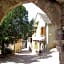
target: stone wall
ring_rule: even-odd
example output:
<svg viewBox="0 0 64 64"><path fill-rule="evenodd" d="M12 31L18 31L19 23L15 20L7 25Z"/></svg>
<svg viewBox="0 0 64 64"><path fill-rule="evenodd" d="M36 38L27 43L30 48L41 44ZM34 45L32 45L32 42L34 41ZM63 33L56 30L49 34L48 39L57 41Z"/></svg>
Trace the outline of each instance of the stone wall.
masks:
<svg viewBox="0 0 64 64"><path fill-rule="evenodd" d="M61 52L60 50L59 53L60 64L64 64L64 40L61 40L60 44L59 44ZM61 5L61 29L62 31L62 26L64 26L64 3L62 4Z"/></svg>
<svg viewBox="0 0 64 64"><path fill-rule="evenodd" d="M60 11L60 7L57 3L53 2L51 2L48 0L0 0L0 13L1 11L0 16L0 21L2 19L5 14L6 16L6 14L10 7L13 7L21 2L21 5L23 3L32 2L39 6L43 11L44 9L44 11L48 16L53 23L57 23L59 26L60 22L60 18L61 12ZM4 12L4 10L5 10L5 11Z"/></svg>

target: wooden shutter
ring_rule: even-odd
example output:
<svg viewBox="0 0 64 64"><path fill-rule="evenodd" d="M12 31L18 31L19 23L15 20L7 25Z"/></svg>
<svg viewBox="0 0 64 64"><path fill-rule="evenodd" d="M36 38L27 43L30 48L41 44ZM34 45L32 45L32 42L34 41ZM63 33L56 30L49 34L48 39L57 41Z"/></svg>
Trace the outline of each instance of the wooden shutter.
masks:
<svg viewBox="0 0 64 64"><path fill-rule="evenodd" d="M45 27L41 27L41 36L44 35L45 35Z"/></svg>

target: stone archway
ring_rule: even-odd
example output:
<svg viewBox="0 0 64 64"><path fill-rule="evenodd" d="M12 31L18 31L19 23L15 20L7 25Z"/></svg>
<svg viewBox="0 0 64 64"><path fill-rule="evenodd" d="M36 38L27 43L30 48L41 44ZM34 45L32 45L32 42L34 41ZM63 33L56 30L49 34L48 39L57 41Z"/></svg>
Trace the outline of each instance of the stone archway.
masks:
<svg viewBox="0 0 64 64"><path fill-rule="evenodd" d="M61 9L60 5L56 2L54 2L47 0L42 1L40 0L26 0L28 1L24 0L20 1L20 0L19 1L15 0L14 1L12 0L8 1L6 0L5 4L6 6L6 8L4 8L4 0L1 1L2 5L1 3L1 10L0 17L1 23L5 17L7 13L8 12L10 12L8 11L14 8L19 5L22 5L24 3L33 2L34 3L44 11L48 16L50 20L55 27L55 29L59 29L61 26L61 22L60 24L61 18ZM7 4L9 5L6 5ZM4 10L5 10L5 11L4 12Z"/></svg>
<svg viewBox="0 0 64 64"><path fill-rule="evenodd" d="M51 0L19 0L17 1L17 0L14 0L14 1L13 0L6 0L6 1L5 0L0 0L0 21L2 21L4 17L7 14L7 12L18 4L19 4L19 3L22 4L22 3L27 3L27 2L34 2L36 5L39 6L42 10L44 10L45 13L47 14L50 20L52 21L53 24L55 24L56 28L60 28L61 27L61 15L63 14L61 11L64 11L62 10L64 7L63 5L61 5L61 3L64 3L64 1L63 0L57 0L57 1L55 0L54 1L52 0L52 1ZM61 64L63 64L62 62ZM58 1L60 1L58 2ZM59 2L61 2L59 3ZM63 56L63 55L61 54ZM5 4L5 5L4 4ZM63 6L63 7L62 6ZM62 7L62 8L61 7Z"/></svg>
<svg viewBox="0 0 64 64"><path fill-rule="evenodd" d="M58 24L59 26L60 22L61 18L60 19L61 11L60 7L56 2L52 2L48 0L43 0L45 1L39 0L29 0L25 1L27 0L21 0L23 1L19 0L18 1L16 0L12 1L14 0L8 0L10 1L6 0L7 1L2 0L0 3L1 3L0 6L1 11L0 16L0 22L2 20L3 16L7 14L8 11L14 7L23 3L32 2L34 3L38 6L47 14L49 18L52 22L53 23ZM5 10L5 11L4 12L4 10Z"/></svg>

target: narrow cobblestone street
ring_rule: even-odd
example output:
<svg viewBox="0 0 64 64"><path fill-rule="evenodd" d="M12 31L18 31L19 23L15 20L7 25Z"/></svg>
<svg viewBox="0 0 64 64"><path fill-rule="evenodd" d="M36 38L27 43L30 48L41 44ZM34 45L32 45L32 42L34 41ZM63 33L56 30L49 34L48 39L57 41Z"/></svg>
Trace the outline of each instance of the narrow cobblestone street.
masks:
<svg viewBox="0 0 64 64"><path fill-rule="evenodd" d="M53 49L49 51L51 52L45 53L47 52L42 53L42 55L41 56L35 55L31 53L26 50L24 50L20 53L16 53L15 55L4 58L0 58L0 64L59 64L59 53L56 48Z"/></svg>

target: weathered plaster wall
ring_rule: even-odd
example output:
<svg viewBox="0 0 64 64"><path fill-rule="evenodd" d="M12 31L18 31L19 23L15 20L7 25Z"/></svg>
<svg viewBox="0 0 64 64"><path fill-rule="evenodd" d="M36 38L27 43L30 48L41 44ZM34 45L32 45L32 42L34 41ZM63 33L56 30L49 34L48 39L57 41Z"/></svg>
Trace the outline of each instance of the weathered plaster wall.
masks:
<svg viewBox="0 0 64 64"><path fill-rule="evenodd" d="M56 31L55 26L56 25L50 24L48 26L48 43L49 41L48 45L48 49L52 49L52 48L56 47L56 40L55 35L56 37L55 33L55 29Z"/></svg>

